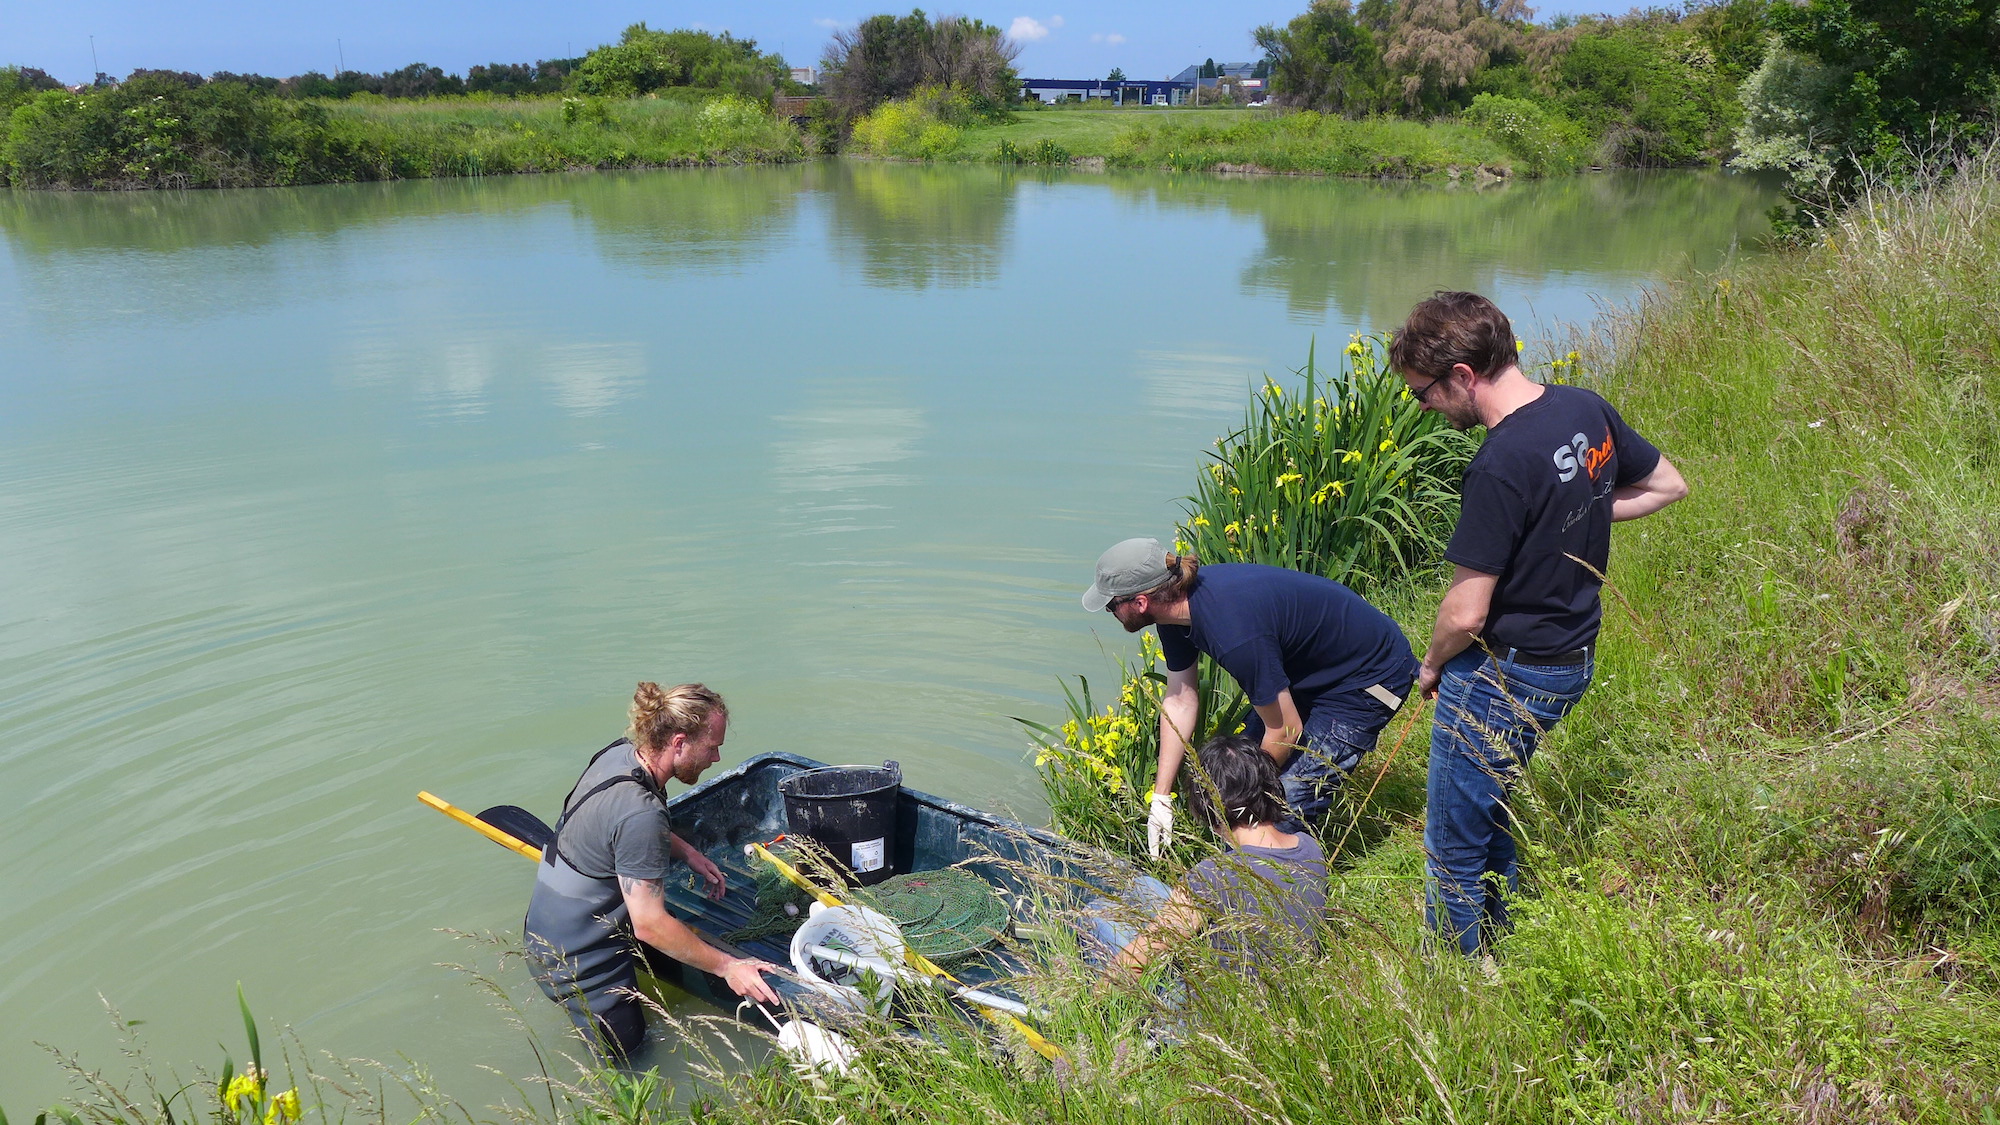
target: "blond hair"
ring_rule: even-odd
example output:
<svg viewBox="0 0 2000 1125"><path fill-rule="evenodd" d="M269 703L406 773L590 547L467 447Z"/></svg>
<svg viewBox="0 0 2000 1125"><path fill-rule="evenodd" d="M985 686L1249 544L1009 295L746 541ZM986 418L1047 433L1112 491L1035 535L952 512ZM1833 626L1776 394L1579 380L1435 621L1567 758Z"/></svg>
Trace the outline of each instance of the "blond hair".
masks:
<svg viewBox="0 0 2000 1125"><path fill-rule="evenodd" d="M727 708L720 694L700 683L684 684L665 689L652 682L641 682L637 686L629 712L631 724L627 734L640 750L651 751L663 748L675 734L696 735L718 714L727 717Z"/></svg>

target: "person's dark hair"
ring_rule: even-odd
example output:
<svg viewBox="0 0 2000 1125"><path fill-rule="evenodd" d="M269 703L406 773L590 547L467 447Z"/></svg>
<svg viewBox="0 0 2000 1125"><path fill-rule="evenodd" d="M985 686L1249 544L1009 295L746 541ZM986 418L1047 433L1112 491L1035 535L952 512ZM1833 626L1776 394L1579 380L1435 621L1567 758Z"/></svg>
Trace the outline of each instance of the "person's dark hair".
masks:
<svg viewBox="0 0 2000 1125"><path fill-rule="evenodd" d="M1243 734L1215 736L1198 748L1197 758L1204 777L1194 778L1187 788L1189 807L1219 832L1234 827L1281 821L1285 813L1277 764L1255 739Z"/></svg>
<svg viewBox="0 0 2000 1125"><path fill-rule="evenodd" d="M1490 300L1473 292L1439 291L1416 306L1389 343L1388 356L1392 371L1436 380L1449 374L1455 364L1464 363L1481 378L1491 379L1518 362L1519 348L1508 318Z"/></svg>
<svg viewBox="0 0 2000 1125"><path fill-rule="evenodd" d="M1167 553L1164 559L1168 575L1165 581L1145 593L1153 600L1170 603L1184 601L1197 585L1200 560L1192 554L1178 554Z"/></svg>

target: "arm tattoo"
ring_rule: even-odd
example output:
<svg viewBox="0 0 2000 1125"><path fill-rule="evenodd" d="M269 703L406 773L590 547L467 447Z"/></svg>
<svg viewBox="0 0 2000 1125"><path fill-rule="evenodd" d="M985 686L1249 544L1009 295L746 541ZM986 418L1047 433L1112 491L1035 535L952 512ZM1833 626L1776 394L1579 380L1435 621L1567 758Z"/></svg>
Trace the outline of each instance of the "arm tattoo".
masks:
<svg viewBox="0 0 2000 1125"><path fill-rule="evenodd" d="M654 899L664 902L664 882L660 879L640 879L619 875L619 886L626 897L638 897L642 891L649 892Z"/></svg>

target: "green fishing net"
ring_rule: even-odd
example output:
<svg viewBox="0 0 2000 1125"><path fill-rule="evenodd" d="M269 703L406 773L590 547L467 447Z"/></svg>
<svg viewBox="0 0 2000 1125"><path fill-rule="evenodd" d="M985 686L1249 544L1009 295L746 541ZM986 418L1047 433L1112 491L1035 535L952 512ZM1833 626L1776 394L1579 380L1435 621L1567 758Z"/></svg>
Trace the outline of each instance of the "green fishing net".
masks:
<svg viewBox="0 0 2000 1125"><path fill-rule="evenodd" d="M841 889L841 898L875 909L898 923L907 947L940 964L967 960L993 946L1008 930L1011 919L1004 900L979 874L966 868L954 867L898 875L872 887ZM727 937L737 943L789 935L805 920L812 898L766 863L756 865L758 905L744 926ZM796 863L795 857L780 854L780 858Z"/></svg>

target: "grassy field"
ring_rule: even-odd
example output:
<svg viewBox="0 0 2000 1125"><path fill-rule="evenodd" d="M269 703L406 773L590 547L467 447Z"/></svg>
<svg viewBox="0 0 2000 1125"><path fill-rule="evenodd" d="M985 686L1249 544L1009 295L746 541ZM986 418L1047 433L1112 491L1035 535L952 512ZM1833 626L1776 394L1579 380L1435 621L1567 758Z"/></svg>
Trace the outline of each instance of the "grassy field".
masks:
<svg viewBox="0 0 2000 1125"><path fill-rule="evenodd" d="M1258 109L1134 107L1118 109L1050 109L1014 111L1005 122L966 124L945 135L916 133L869 146L874 155L925 158L944 161L1062 164L1072 160L1101 161L1105 167L1187 171L1230 170L1353 176L1439 177L1482 169L1506 175L1521 164L1505 147L1478 129L1454 122L1421 122L1389 118L1354 121L1307 112L1284 114Z"/></svg>
<svg viewBox="0 0 2000 1125"><path fill-rule="evenodd" d="M1054 1064L953 1020L926 1021L929 1039L869 1038L850 1073L803 1080L784 1065L750 1066L719 1050L695 1107L704 1122L1425 1122L1992 1122L2000 1118L2000 512L2000 182L1991 163L1936 191L1874 197L1817 246L1666 288L1633 313L1596 324L1565 374L1601 389L1681 466L1695 490L1688 502L1617 532L1597 685L1537 757L1518 807L1530 883L1490 969L1426 951L1420 927L1423 731L1403 739L1399 718L1358 778L1373 799L1338 816L1358 825L1340 857L1320 958L1269 967L1260 982L1233 977L1199 946L1178 958L1190 985L1176 1000L1089 974L1059 932L1032 950L1049 962L1034 997L1051 1011L1042 1028L1069 1056ZM594 1122L656 1121L643 1080L599 1076L513 1116ZM1425 628L1440 591L1434 568L1375 596L1414 633ZM167 1121L151 1100L102 1097L90 1109L95 1123ZM330 1123L348 1113L337 1087L313 1086L305 1116Z"/></svg>

